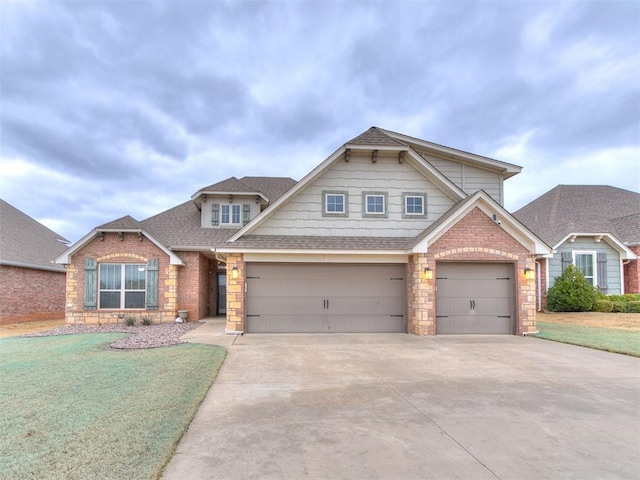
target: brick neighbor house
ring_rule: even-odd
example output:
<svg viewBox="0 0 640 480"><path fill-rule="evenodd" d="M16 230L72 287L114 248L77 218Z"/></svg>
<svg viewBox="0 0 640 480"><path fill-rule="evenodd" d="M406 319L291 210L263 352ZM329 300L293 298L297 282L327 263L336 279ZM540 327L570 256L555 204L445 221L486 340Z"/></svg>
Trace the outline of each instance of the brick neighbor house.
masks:
<svg viewBox="0 0 640 480"><path fill-rule="evenodd" d="M515 212L514 216L526 225L553 248L553 256L539 259L537 263L540 309L546 308L546 292L567 265L574 264L590 283L606 294L640 293L640 271L638 267L638 256L640 252L640 193L604 185L559 185Z"/></svg>
<svg viewBox="0 0 640 480"><path fill-rule="evenodd" d="M5 201L0 199L0 324L16 323L34 321L60 319L65 317L65 268L52 262L67 249L69 241L28 216Z"/></svg>
<svg viewBox="0 0 640 480"><path fill-rule="evenodd" d="M421 335L444 333L490 333L523 334L535 331L536 296L535 261L551 252L551 248L503 208L503 182L520 171L521 167L373 127L336 150L298 183L288 178L234 177L198 190L189 201L141 222L127 216L94 229L56 260L67 267L67 323L117 322L127 313L150 315L159 321L172 321L181 310L187 310L189 321L217 315L226 315L226 332L403 332Z"/></svg>

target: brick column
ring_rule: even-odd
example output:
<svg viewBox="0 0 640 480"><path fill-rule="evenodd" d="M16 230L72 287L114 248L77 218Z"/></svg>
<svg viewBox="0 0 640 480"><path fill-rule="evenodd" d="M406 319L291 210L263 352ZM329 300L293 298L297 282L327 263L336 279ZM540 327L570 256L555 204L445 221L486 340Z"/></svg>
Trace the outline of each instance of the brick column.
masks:
<svg viewBox="0 0 640 480"><path fill-rule="evenodd" d="M225 333L244 332L245 326L244 322L245 312L245 262L242 254L230 254L227 258L227 306L226 313L227 320ZM237 278L234 278L234 268L237 268Z"/></svg>
<svg viewBox="0 0 640 480"><path fill-rule="evenodd" d="M407 284L408 292L408 333L422 336L429 335L435 335L436 331L435 316L435 264L432 258L431 259L425 254L415 254L410 257L408 268L408 280ZM424 279L424 269L429 266L433 272L433 279Z"/></svg>

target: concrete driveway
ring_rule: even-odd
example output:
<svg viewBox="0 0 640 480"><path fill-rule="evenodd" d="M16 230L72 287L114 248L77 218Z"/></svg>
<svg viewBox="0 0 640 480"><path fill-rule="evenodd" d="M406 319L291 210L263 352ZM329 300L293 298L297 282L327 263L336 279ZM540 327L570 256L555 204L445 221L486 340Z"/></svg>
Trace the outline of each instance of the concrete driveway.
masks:
<svg viewBox="0 0 640 480"><path fill-rule="evenodd" d="M424 338L404 334L248 335L241 337L209 337L193 334L198 341L228 344L229 354L211 390L166 469L163 479L262 479L267 478L378 479L640 479L640 359L535 339L511 336L443 336Z"/></svg>

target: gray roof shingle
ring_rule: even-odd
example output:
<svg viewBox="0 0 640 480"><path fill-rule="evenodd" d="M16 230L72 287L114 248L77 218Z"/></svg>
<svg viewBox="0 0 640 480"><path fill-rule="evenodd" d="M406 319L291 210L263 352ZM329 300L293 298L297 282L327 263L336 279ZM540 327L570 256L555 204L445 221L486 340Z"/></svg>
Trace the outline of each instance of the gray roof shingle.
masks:
<svg viewBox="0 0 640 480"><path fill-rule="evenodd" d="M549 245L555 245L567 235L573 233L611 233L626 244L640 242L640 222L636 217L640 212L640 193L609 186L595 185L559 185L512 214Z"/></svg>
<svg viewBox="0 0 640 480"><path fill-rule="evenodd" d="M306 249L329 250L353 250L357 251L368 250L404 250L411 247L416 239L412 237L371 237L301 236L247 235L228 245L235 248L260 249Z"/></svg>
<svg viewBox="0 0 640 480"><path fill-rule="evenodd" d="M271 203L281 196L287 191L293 187L297 182L291 178L281 177L245 177L239 180L235 177L231 177L222 181L200 189L195 193L206 192L239 193L251 193L258 192L263 194L268 198Z"/></svg>
<svg viewBox="0 0 640 480"><path fill-rule="evenodd" d="M22 212L0 198L0 263L18 264L23 266L44 267L49 270L65 271L63 267L51 262L65 251L69 241Z"/></svg>
<svg viewBox="0 0 640 480"><path fill-rule="evenodd" d="M387 146L409 146L407 144L395 139L385 133L380 129L376 127L370 127L368 130L346 143L348 145L369 145L376 146L374 145Z"/></svg>

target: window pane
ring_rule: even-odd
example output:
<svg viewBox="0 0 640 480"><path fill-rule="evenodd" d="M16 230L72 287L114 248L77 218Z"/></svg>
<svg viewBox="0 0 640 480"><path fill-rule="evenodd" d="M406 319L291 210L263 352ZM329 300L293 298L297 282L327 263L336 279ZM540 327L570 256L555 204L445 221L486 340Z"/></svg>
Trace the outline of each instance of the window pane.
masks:
<svg viewBox="0 0 640 480"><path fill-rule="evenodd" d="M367 213L384 213L384 196L367 196Z"/></svg>
<svg viewBox="0 0 640 480"><path fill-rule="evenodd" d="M344 195L327 195L327 212L338 213L344 213Z"/></svg>
<svg viewBox="0 0 640 480"><path fill-rule="evenodd" d="M117 290L121 288L121 272L120 265L104 264L100 264L100 290Z"/></svg>
<svg viewBox="0 0 640 480"><path fill-rule="evenodd" d="M406 197L406 213L411 214L423 214L423 197Z"/></svg>
<svg viewBox="0 0 640 480"><path fill-rule="evenodd" d="M125 292L125 308L145 308L145 292Z"/></svg>
<svg viewBox="0 0 640 480"><path fill-rule="evenodd" d="M141 264L137 265L125 265L125 289L130 290L144 290L146 287L146 266Z"/></svg>
<svg viewBox="0 0 640 480"><path fill-rule="evenodd" d="M222 205L221 208L221 223L226 223L226 224L230 223L230 212L229 205Z"/></svg>
<svg viewBox="0 0 640 480"><path fill-rule="evenodd" d="M237 224L241 223L240 222L240 205L233 205L232 208L232 223Z"/></svg>
<svg viewBox="0 0 640 480"><path fill-rule="evenodd" d="M116 308L120 308L120 291L115 292L107 291L100 291L100 309Z"/></svg>

